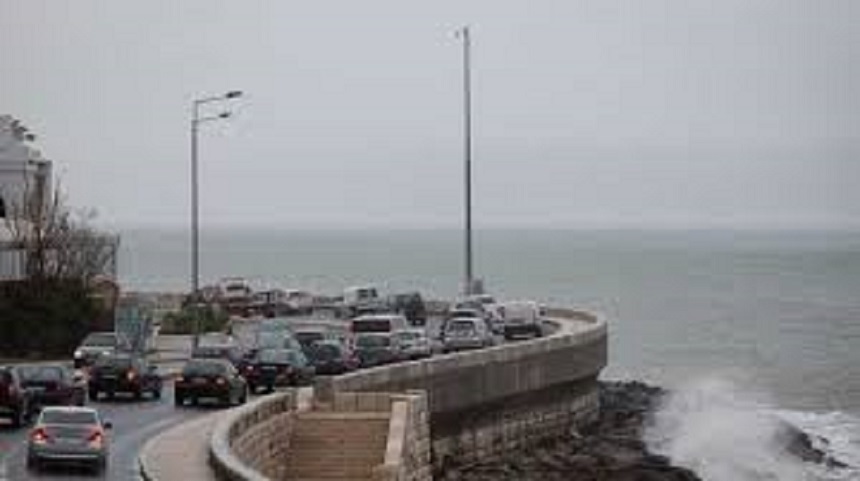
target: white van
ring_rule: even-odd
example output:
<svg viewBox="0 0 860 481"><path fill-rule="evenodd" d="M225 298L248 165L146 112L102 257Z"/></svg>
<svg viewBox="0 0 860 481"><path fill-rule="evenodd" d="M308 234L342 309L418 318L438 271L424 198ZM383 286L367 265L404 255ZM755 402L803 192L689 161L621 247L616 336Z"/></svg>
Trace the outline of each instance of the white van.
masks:
<svg viewBox="0 0 860 481"><path fill-rule="evenodd" d="M504 337L509 340L521 336L539 337L542 335L541 322L541 310L539 305L533 301L513 301L499 304L496 309L497 314L501 317L503 328Z"/></svg>
<svg viewBox="0 0 860 481"><path fill-rule="evenodd" d="M371 313L380 310L384 303L380 296L377 287L369 284L362 286L354 286L346 288L343 295L343 305L346 315L353 316L365 313Z"/></svg>

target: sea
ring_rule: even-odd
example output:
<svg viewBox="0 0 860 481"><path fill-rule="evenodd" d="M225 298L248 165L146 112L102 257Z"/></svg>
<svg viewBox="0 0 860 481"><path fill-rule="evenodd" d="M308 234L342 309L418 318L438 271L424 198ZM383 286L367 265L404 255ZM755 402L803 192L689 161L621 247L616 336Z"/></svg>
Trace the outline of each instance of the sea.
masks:
<svg viewBox="0 0 860 481"><path fill-rule="evenodd" d="M717 481L802 480L860 480L860 231L559 229L512 229L480 229L474 233L474 267L486 290L501 299L534 299L548 305L569 306L592 310L607 319L610 332L609 365L602 375L605 379L643 380L671 390L645 434L652 449L697 472L703 479ZM418 290L431 298L454 298L462 287L464 234L457 229L311 229L222 227L204 229L201 235L201 277L206 284L227 276L244 276L258 287L297 287L333 296L349 285L372 283L389 293ZM165 228L123 229L119 273L124 289L151 291L184 291L189 287L189 235L186 230ZM811 466L788 456L777 439L781 422L789 422L807 432L816 445L846 467Z"/></svg>

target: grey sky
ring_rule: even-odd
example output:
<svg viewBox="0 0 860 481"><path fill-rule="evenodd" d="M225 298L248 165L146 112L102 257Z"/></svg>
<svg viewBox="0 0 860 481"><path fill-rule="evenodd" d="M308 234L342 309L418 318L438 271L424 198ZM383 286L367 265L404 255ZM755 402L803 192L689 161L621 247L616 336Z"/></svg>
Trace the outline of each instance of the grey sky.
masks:
<svg viewBox="0 0 860 481"><path fill-rule="evenodd" d="M519 224L629 226L701 226L860 227L860 5L852 1L471 1L345 1L337 2L95 1L1 0L0 41L3 45L0 110L21 118L40 135L40 147L53 161L74 204L97 208L105 223L185 225L188 217L188 118L191 98L238 88L247 91L230 122L205 126L201 139L203 224L276 222L278 226L382 224L396 226L459 225L461 217L461 141L460 49L451 32L462 23L472 24L474 41L476 222L480 226Z"/></svg>

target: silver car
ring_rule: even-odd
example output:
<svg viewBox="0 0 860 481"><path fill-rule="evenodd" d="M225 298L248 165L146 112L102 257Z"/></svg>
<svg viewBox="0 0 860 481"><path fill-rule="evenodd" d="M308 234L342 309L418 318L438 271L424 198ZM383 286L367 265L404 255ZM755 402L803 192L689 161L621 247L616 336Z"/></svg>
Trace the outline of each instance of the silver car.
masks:
<svg viewBox="0 0 860 481"><path fill-rule="evenodd" d="M447 321L442 335L443 345L443 352L450 352L469 349L477 349L487 347L494 345L494 338L484 319L471 317L458 317Z"/></svg>
<svg viewBox="0 0 860 481"><path fill-rule="evenodd" d="M418 359L432 356L431 343L424 329L416 328L395 331L394 335L398 338L403 356L408 359Z"/></svg>
<svg viewBox="0 0 860 481"><path fill-rule="evenodd" d="M37 470L49 463L62 464L82 464L90 466L97 471L101 471L106 467L109 450L107 431L111 429L111 424L103 422L95 409L84 407L46 407L41 413L38 420L29 437L27 456L27 465L29 469Z"/></svg>

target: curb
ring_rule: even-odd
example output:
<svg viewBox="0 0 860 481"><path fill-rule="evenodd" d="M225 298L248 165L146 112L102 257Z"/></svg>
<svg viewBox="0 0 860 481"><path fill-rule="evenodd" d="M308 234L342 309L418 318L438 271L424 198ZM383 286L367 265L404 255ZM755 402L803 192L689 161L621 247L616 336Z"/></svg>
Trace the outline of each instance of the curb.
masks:
<svg viewBox="0 0 860 481"><path fill-rule="evenodd" d="M144 443L137 456L137 470L143 480L148 481L171 481L178 478L179 473L170 473L173 463L165 463L162 458L162 465L168 467L166 471L158 469L159 459L152 459L155 451L160 443L164 442L165 438L173 435L176 430L193 430L208 423L216 422L209 416L217 416L219 413L212 413L180 422L152 437ZM193 445L200 448L208 453L209 435L201 444ZM211 472L208 463L204 471ZM196 472L194 481L205 478L198 478ZM179 452L180 457L184 456Z"/></svg>

